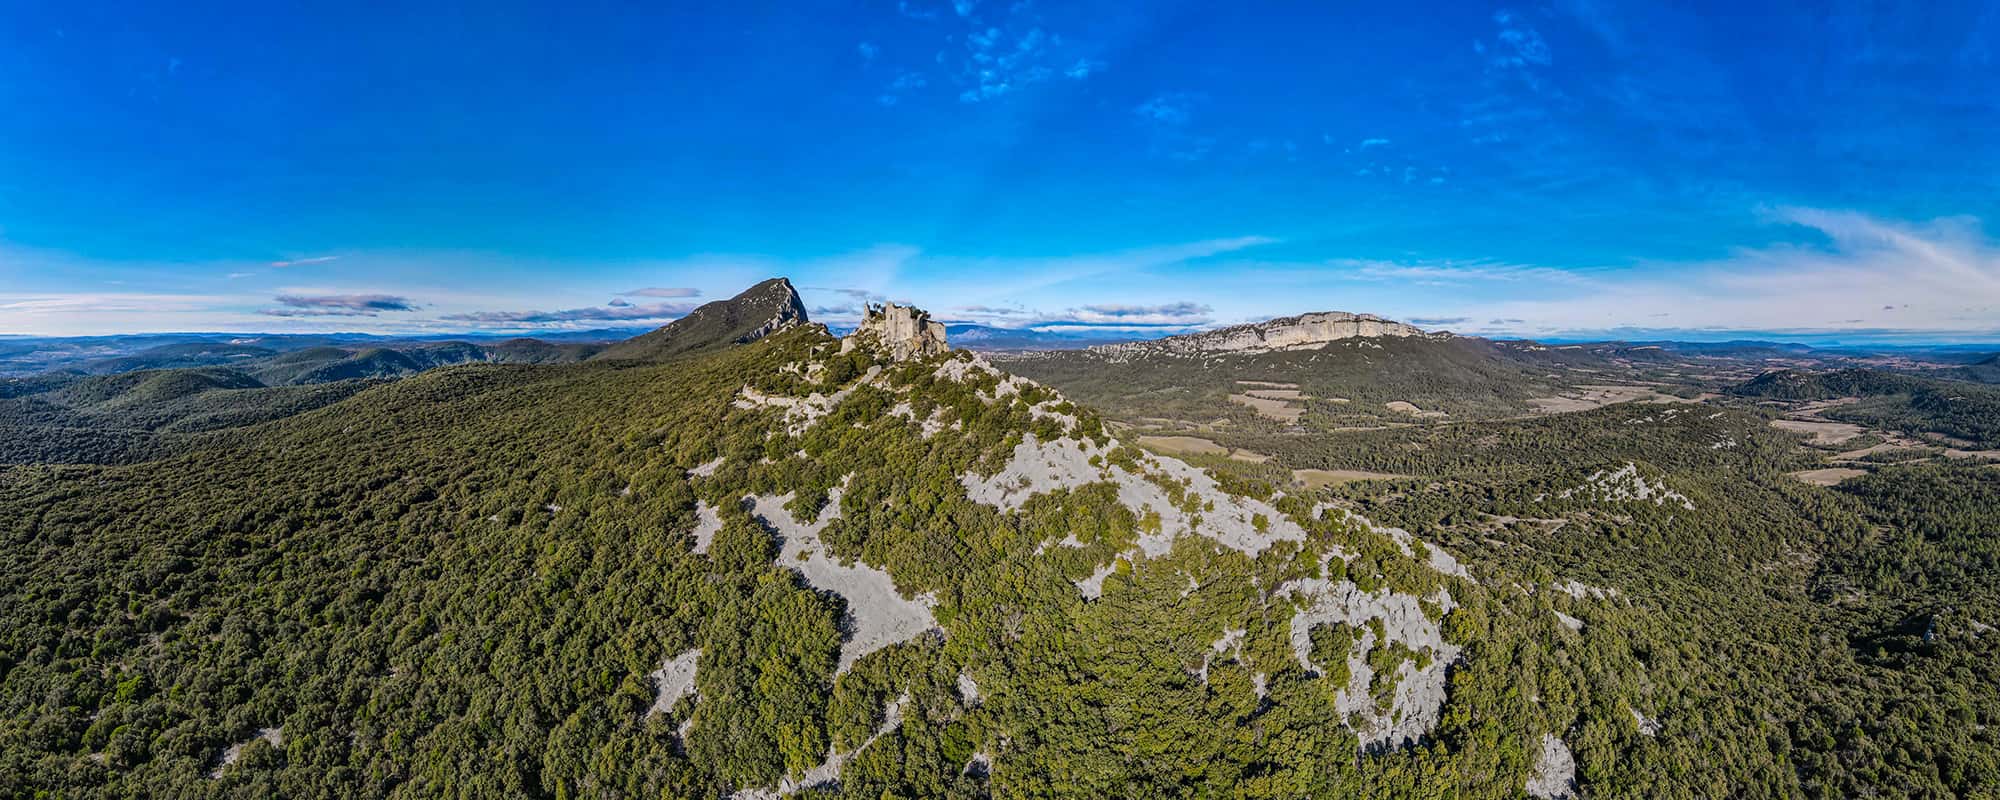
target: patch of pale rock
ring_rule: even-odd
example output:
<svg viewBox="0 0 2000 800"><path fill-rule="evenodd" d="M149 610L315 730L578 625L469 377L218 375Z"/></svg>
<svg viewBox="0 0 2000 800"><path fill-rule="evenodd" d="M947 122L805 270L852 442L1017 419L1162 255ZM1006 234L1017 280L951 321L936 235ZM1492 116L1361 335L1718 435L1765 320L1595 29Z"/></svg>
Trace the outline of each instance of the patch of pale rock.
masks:
<svg viewBox="0 0 2000 800"><path fill-rule="evenodd" d="M1690 499L1668 488L1663 481L1655 482L1647 480L1639 471L1635 463L1627 462L1624 467L1614 471L1599 470L1591 475L1582 486L1564 490L1555 496L1564 499L1575 497L1607 502L1630 501L1651 502L1656 505L1677 504L1690 511L1696 510Z"/></svg>
<svg viewBox="0 0 2000 800"><path fill-rule="evenodd" d="M1627 707L1629 712L1633 718L1637 731L1642 735L1650 737L1656 736L1660 731L1661 727L1658 721L1646 716L1636 709Z"/></svg>
<svg viewBox="0 0 2000 800"><path fill-rule="evenodd" d="M960 477L970 499L1008 511L1019 511L1034 495L1109 481L1115 485L1121 502L1142 519L1150 512L1159 516L1158 530L1141 534L1137 548L1148 557L1160 557L1170 552L1174 540L1185 534L1199 534L1251 556L1280 541L1304 541L1305 531L1285 514L1266 502L1228 494L1205 472L1170 457L1142 455L1141 466L1148 474L1137 474L1107 462L1112 448L1069 436L1045 443L1028 433L1016 447L1008 463L995 475L985 478L969 471ZM1180 483L1200 511L1190 515L1150 476ZM1090 463L1096 457L1102 466Z"/></svg>
<svg viewBox="0 0 2000 800"><path fill-rule="evenodd" d="M740 790L730 795L731 800L777 800L806 790L837 786L840 774L846 762L885 735L899 728L903 721L904 709L911 701L911 696L906 692L889 702L885 709L884 721L868 739L851 751L841 752L830 746L826 758L819 764L796 776L786 775L777 786Z"/></svg>
<svg viewBox="0 0 2000 800"><path fill-rule="evenodd" d="M880 386L882 370L878 364L871 367L860 379L830 394L815 392L803 398L767 394L749 386L742 387L732 405L741 409L776 408L783 410L789 435L801 435L818 420L830 412L861 386Z"/></svg>
<svg viewBox="0 0 2000 800"><path fill-rule="evenodd" d="M1565 743L1554 734L1543 734L1534 771L1524 787L1528 795L1545 800L1575 797L1575 764L1573 754Z"/></svg>
<svg viewBox="0 0 2000 800"><path fill-rule="evenodd" d="M811 525L800 524L785 507L794 495L752 497L753 510L782 540L777 563L800 573L813 588L836 593L844 599L853 622L851 634L842 644L837 674L844 673L859 658L871 652L912 639L937 626L932 611L937 601L928 594L904 599L888 572L859 561L852 565L842 564L830 555L818 535L840 515L841 487L830 492L826 509Z"/></svg>
<svg viewBox="0 0 2000 800"><path fill-rule="evenodd" d="M1295 656L1303 668L1318 674L1325 670L1311 661L1311 629L1320 625L1348 625L1362 630L1348 657L1349 682L1336 694L1336 708L1344 717L1362 721L1355 732L1365 751L1397 746L1420 739L1438 723L1446 696L1446 672L1462 648L1444 641L1440 624L1425 614L1420 598L1383 588L1366 593L1350 580L1332 581L1322 577L1290 581L1278 587L1277 596L1294 596L1310 601L1291 620L1291 642ZM1407 660L1398 665L1396 685L1388 712L1378 712L1370 689L1375 675L1366 658L1374 647L1397 641L1412 651L1430 655L1430 665L1420 669ZM1447 613L1456 607L1447 590L1441 589L1432 601ZM1366 625L1370 620L1380 620L1386 641L1377 642L1375 632Z"/></svg>
<svg viewBox="0 0 2000 800"><path fill-rule="evenodd" d="M712 476L724 463L726 458L718 456L712 460L688 470L688 475L692 477L707 477Z"/></svg>
<svg viewBox="0 0 2000 800"><path fill-rule="evenodd" d="M667 713L683 698L697 694L695 680L700 652L699 648L691 649L665 660L659 669L649 674L656 687L656 699L648 711L647 715Z"/></svg>
<svg viewBox="0 0 2000 800"><path fill-rule="evenodd" d="M241 756L244 749L261 738L275 748L283 747L284 737L280 727L261 728L249 739L228 746L218 756L218 763L207 777L218 780L226 768L234 764Z"/></svg>
<svg viewBox="0 0 2000 800"><path fill-rule="evenodd" d="M706 554L713 542L713 537L723 528L723 522L717 510L701 500L697 500L696 510L697 514L697 523L691 534L695 541L693 552L697 554Z"/></svg>

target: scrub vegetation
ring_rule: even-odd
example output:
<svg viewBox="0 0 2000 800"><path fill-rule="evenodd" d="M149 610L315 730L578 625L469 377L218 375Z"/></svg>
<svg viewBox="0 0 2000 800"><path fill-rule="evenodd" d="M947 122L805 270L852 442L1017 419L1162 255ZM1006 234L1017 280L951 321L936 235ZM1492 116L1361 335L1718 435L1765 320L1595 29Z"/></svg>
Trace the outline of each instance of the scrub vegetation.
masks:
<svg viewBox="0 0 2000 800"><path fill-rule="evenodd" d="M399 379L257 389L211 371L11 399L0 492L0 795L82 797L701 797L820 793L849 797L1517 797L1527 790L1653 797L1976 796L2000 791L2000 632L2000 470L1970 459L1882 465L1831 488L1786 477L1822 459L1756 407L1626 402L1585 412L1344 432L1241 431L1219 440L1270 462L1188 453L1183 461L1121 442L1098 411L958 353L901 361L797 324L739 347L672 346L662 360L450 366ZM853 645L859 621L895 605L929 612L935 627ZM1292 469L1369 471L1384 476L1305 488ZM886 576L895 600L813 575ZM1609 475L1677 498L1590 490ZM1292 374L1313 398L1369 394ZM1171 404L1105 408L1119 418L1174 410ZM1234 376L1198 393L1229 408ZM211 423L189 401L243 415Z"/></svg>

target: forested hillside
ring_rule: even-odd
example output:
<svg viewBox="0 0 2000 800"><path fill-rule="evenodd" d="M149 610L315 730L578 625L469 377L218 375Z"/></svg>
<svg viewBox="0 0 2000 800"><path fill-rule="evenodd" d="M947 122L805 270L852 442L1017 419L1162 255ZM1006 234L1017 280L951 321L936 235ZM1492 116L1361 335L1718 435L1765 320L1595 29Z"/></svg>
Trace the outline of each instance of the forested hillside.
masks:
<svg viewBox="0 0 2000 800"><path fill-rule="evenodd" d="M1130 416L1193 419L1234 418L1240 425L1259 416L1230 396L1284 385L1302 393L1302 413L1328 426L1370 424L1400 416L1388 404L1404 402L1422 410L1472 417L1512 415L1529 411L1528 399L1554 394L1562 384L1548 373L1565 365L1605 367L1609 362L1582 349L1531 348L1470 338L1383 337L1340 339L1317 349L1251 353L1181 354L1141 350L1134 352L1052 351L994 356L997 363L1024 376L1055 385L1082 402L1117 409Z"/></svg>
<svg viewBox="0 0 2000 800"><path fill-rule="evenodd" d="M1994 354L1969 365L1942 370L1944 376L1952 379L1993 384L2000 384L2000 354Z"/></svg>
<svg viewBox="0 0 2000 800"><path fill-rule="evenodd" d="M339 367L341 361L379 361L386 356L408 360L395 365L412 371L465 362L550 363L581 360L602 349L604 343L631 335L617 331L548 331L541 334L545 339L515 338L502 340L471 336L464 340L414 336L391 337L362 334L230 334L212 333L150 334L74 337L0 337L0 382L32 374L107 375L133 371L225 366L252 374L268 384L314 382L340 379L299 377L315 367ZM261 375L268 366L282 369Z"/></svg>
<svg viewBox="0 0 2000 800"><path fill-rule="evenodd" d="M53 455L0 471L0 787L6 796L345 797L758 797L818 793L847 797L1738 797L1965 796L2000 791L2000 637L1993 540L2000 470L1973 464L1888 468L1830 490L1784 477L1809 457L1756 413L1634 403L1552 418L1389 430L1284 456L1414 476L1309 490L1264 465L1154 455L1115 438L1096 412L962 352L898 361L865 330L845 342L793 320L740 345L741 326L717 326L698 348L648 340L649 361L449 366L391 382L328 384L353 390L322 405L97 466ZM39 414L77 414L127 398L146 407L243 391L227 371L67 392Z"/></svg>
<svg viewBox="0 0 2000 800"><path fill-rule="evenodd" d="M281 352L247 345L181 343L152 348L134 356L88 362L82 370L0 379L0 463L121 463L151 459L199 445L203 434L267 422L329 405L377 384L447 366L471 363L570 363L599 351L596 345L551 343L530 339L516 339L489 345L449 342L387 347L316 346Z"/></svg>
<svg viewBox="0 0 2000 800"><path fill-rule="evenodd" d="M1767 373L1732 390L1738 395L1789 401L1843 401L1819 411L1825 418L1902 431L1915 435L1939 436L1959 440L1972 447L2000 449L2000 388L1976 383L1862 369L1853 369L1819 373L1785 370Z"/></svg>

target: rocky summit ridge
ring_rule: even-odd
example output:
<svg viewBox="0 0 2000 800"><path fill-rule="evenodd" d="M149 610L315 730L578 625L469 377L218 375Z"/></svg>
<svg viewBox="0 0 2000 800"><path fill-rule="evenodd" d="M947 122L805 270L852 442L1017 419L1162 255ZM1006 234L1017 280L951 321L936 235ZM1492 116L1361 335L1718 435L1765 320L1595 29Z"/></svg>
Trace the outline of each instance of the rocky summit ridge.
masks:
<svg viewBox="0 0 2000 800"><path fill-rule="evenodd" d="M904 360L949 352L945 325L930 319L928 312L911 306L901 306L892 302L880 304L868 304L864 311L864 317L859 326L843 340L842 352L848 352L864 341L873 340L885 348L895 360Z"/></svg>
<svg viewBox="0 0 2000 800"><path fill-rule="evenodd" d="M1354 338L1399 337L1450 338L1453 334L1429 332L1417 327L1370 314L1331 311L1316 312L1147 341L1099 345L1087 348L1092 352L1110 355L1245 353L1256 353L1285 350L1317 349L1331 342Z"/></svg>

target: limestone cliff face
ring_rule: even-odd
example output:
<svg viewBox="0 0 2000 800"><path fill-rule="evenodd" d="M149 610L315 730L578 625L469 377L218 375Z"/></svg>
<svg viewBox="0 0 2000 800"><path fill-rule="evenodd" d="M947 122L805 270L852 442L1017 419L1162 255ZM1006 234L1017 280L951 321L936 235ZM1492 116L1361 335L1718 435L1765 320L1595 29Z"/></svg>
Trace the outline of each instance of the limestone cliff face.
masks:
<svg viewBox="0 0 2000 800"><path fill-rule="evenodd" d="M849 351L864 341L871 341L887 349L894 359L902 360L949 352L945 328L942 323L930 320L928 312L913 307L899 306L892 302L879 305L871 304L866 307L864 318L857 329L843 340L842 352Z"/></svg>
<svg viewBox="0 0 2000 800"><path fill-rule="evenodd" d="M1097 346L1089 348L1093 352L1112 354L1162 353L1177 354L1252 352L1316 348L1337 340L1361 337L1416 337L1445 338L1451 334L1433 334L1413 326L1372 315L1341 312L1319 312L1150 341Z"/></svg>

